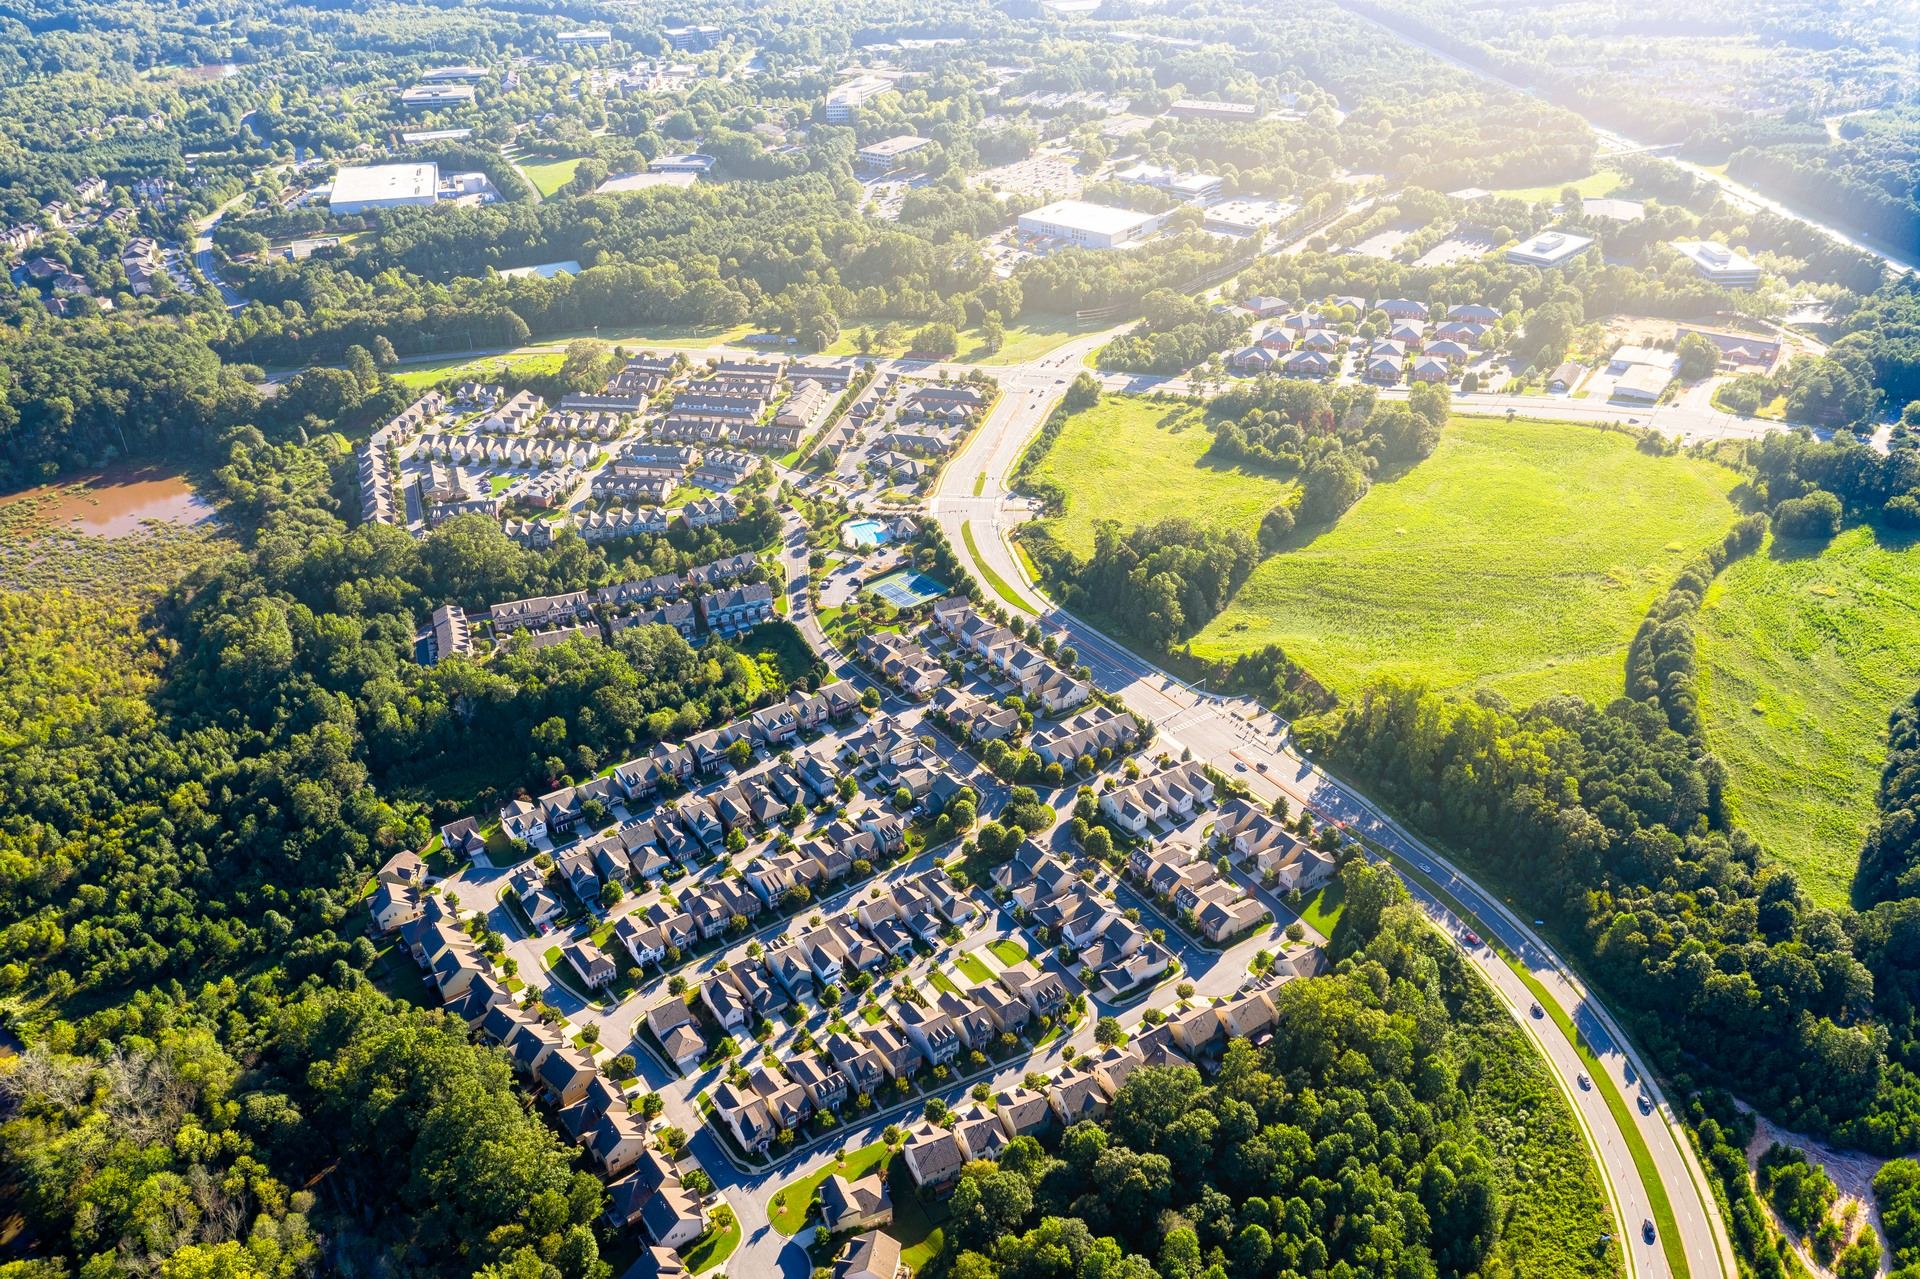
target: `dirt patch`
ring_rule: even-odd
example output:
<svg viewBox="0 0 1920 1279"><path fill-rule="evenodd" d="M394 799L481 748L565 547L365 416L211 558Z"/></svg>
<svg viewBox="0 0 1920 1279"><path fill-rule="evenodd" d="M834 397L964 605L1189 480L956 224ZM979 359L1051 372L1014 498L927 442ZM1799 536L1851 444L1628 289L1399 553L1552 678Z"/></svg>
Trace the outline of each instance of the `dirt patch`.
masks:
<svg viewBox="0 0 1920 1279"><path fill-rule="evenodd" d="M1754 1136L1745 1150L1751 1177L1760 1157L1775 1143L1800 1149L1809 1161L1823 1168L1836 1185L1840 1196L1831 1212L1843 1222L1851 1215L1856 1227L1863 1222L1874 1231L1881 1244L1881 1274L1888 1272L1891 1259L1886 1249L1884 1232L1871 1184L1886 1159L1859 1151L1835 1149L1807 1136L1780 1127L1756 1112L1751 1112L1755 1120ZM1831 1279L1832 1271L1818 1264L1806 1240L1779 1220L1762 1193L1760 1197L1775 1227L1790 1242L1797 1255L1813 1274Z"/></svg>

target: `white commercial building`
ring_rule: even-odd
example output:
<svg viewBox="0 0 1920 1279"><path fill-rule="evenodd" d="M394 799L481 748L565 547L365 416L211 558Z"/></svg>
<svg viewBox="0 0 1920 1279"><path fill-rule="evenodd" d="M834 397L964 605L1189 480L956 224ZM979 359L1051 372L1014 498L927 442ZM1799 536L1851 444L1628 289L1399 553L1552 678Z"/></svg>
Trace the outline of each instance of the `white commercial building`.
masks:
<svg viewBox="0 0 1920 1279"><path fill-rule="evenodd" d="M833 124L849 124L855 120L859 107L867 102L895 91L893 82L881 76L868 74L858 76L836 87L828 93L825 102L825 114L827 122Z"/></svg>
<svg viewBox="0 0 1920 1279"><path fill-rule="evenodd" d="M862 169L871 173L883 173L899 167L906 157L931 145L930 139L912 135L901 135L870 144L860 149L856 157Z"/></svg>
<svg viewBox="0 0 1920 1279"><path fill-rule="evenodd" d="M1063 241L1081 247L1101 249L1118 247L1139 242L1158 229L1161 219L1154 215L1076 200L1063 200L1021 215L1018 220L1018 231L1028 235Z"/></svg>
<svg viewBox="0 0 1920 1279"><path fill-rule="evenodd" d="M476 90L472 84L443 83L439 84L419 84L404 90L400 96L402 104L407 107L423 109L473 104L476 97Z"/></svg>
<svg viewBox="0 0 1920 1279"><path fill-rule="evenodd" d="M433 205L438 199L439 176L437 163L427 162L342 167L335 175L329 198L329 211L340 214L353 214L373 209Z"/></svg>
<svg viewBox="0 0 1920 1279"><path fill-rule="evenodd" d="M1698 274L1709 281L1727 288L1747 289L1756 287L1760 283L1761 271L1758 265L1728 246L1710 241L1672 241L1671 247L1691 262Z"/></svg>
<svg viewBox="0 0 1920 1279"><path fill-rule="evenodd" d="M1591 238L1556 229L1543 231L1526 241L1507 250L1505 256L1507 261L1547 269L1559 267L1586 252L1594 242Z"/></svg>

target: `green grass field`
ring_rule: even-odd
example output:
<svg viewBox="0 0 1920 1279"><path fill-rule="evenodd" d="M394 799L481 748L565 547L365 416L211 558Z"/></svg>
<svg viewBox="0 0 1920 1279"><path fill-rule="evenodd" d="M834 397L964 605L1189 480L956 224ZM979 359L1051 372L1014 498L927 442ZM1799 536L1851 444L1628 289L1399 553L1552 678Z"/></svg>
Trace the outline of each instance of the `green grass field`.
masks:
<svg viewBox="0 0 1920 1279"><path fill-rule="evenodd" d="M1612 194L1623 185L1625 178L1618 170L1603 168L1582 176L1555 183L1526 188L1510 188L1495 190L1494 195L1516 198L1535 203L1542 201L1558 201L1562 190L1569 185L1576 187L1583 198L1596 198Z"/></svg>
<svg viewBox="0 0 1920 1279"><path fill-rule="evenodd" d="M1077 337L1111 328L1113 321L1086 322L1065 314L1035 313L1004 329L1001 349L990 354L982 349L982 335L977 328L961 329L955 360L984 365L1005 365L1033 361ZM839 338L821 353L833 356L861 355L856 338L863 327L875 334L888 322L886 316L844 320ZM889 346L875 342L866 353L880 359L902 355L909 349L910 339ZM901 320L908 338L922 326L916 321Z"/></svg>
<svg viewBox="0 0 1920 1279"><path fill-rule="evenodd" d="M1434 455L1397 479L1377 485L1327 533L1259 564L1234 600L1192 642L1197 656L1223 659L1276 642L1335 691L1348 695L1381 676L1418 677L1439 690L1489 686L1522 703L1564 690L1605 702L1622 691L1625 650L1647 608L1691 556L1721 536L1737 515L1726 497L1738 478L1710 461L1644 455L1626 435L1572 424L1463 418L1450 423Z"/></svg>
<svg viewBox="0 0 1920 1279"><path fill-rule="evenodd" d="M1879 540L1871 528L1850 528L1817 555L1801 547L1769 547L1729 567L1713 585L1698 628L1703 703L1710 744L1729 768L1728 797L1733 814L1780 860L1793 868L1816 902L1836 906L1846 903L1862 840L1872 820L1890 710L1920 684L1920 547Z"/></svg>
<svg viewBox="0 0 1920 1279"><path fill-rule="evenodd" d="M1201 411L1190 406L1158 403L1140 396L1108 395L1092 408L1070 418L1034 478L1060 485L1067 494L1065 513L1046 522L1059 542L1082 556L1093 550L1095 520L1114 519L1125 529L1174 516L1188 517L1214 528L1236 528L1253 535L1265 513L1291 490L1290 482L1211 462L1206 456L1214 440Z"/></svg>
<svg viewBox="0 0 1920 1279"><path fill-rule="evenodd" d="M992 972L978 957L968 952L963 952L954 959L954 968L975 985L987 984L993 980Z"/></svg>
<svg viewBox="0 0 1920 1279"><path fill-rule="evenodd" d="M526 176L545 198L552 196L571 181L583 157L564 157L522 161L520 166Z"/></svg>

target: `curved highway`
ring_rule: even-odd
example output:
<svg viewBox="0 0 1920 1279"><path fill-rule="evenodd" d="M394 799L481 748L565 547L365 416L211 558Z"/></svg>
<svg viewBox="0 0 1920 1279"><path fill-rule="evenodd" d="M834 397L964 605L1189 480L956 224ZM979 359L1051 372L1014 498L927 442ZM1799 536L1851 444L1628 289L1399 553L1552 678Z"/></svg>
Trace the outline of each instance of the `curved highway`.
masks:
<svg viewBox="0 0 1920 1279"><path fill-rule="evenodd" d="M1359 794L1293 751L1284 721L1248 700L1227 699L1190 687L1045 598L1005 536L1029 513L1006 489L1006 478L1100 338L1079 340L1035 362L998 371L1003 394L983 426L947 464L927 505L951 544L989 592L1062 628L1097 681L1158 726L1158 733L1248 785L1263 800L1282 795L1371 840L1439 885L1526 968L1530 977L1592 1048L1612 1090L1625 1102L1617 1115L1601 1089L1580 1085L1589 1067L1557 1017L1531 1016L1535 989L1503 959L1465 941L1466 924L1415 878L1408 885L1433 919L1460 943L1508 1010L1538 1044L1588 1136L1617 1219L1628 1274L1645 1279L1685 1275L1697 1279L1738 1274L1732 1251L1705 1176L1670 1107L1612 1017L1524 920ZM1678 1244L1671 1259L1664 1232L1646 1242L1642 1225L1657 1216L1621 1117L1643 1144L1672 1212Z"/></svg>

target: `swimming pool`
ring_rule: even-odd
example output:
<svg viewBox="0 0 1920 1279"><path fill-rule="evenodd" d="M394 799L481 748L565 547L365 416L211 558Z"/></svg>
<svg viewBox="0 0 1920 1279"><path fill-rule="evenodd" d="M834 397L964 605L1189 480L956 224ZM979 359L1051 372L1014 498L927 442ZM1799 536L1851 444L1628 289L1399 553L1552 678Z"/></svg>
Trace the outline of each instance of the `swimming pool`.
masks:
<svg viewBox="0 0 1920 1279"><path fill-rule="evenodd" d="M847 522L842 528L842 541L848 547L858 549L870 549L884 544L889 538L887 527L878 521L870 519L860 519Z"/></svg>
<svg viewBox="0 0 1920 1279"><path fill-rule="evenodd" d="M934 579L910 569L901 569L869 584L865 589L899 609L913 608L946 595L946 587Z"/></svg>

